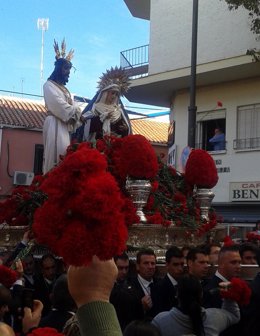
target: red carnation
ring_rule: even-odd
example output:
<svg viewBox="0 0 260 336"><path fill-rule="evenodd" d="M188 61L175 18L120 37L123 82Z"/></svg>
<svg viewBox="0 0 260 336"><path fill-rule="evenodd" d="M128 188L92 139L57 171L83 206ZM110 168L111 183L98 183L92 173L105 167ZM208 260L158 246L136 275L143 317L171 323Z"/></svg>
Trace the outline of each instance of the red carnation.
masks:
<svg viewBox="0 0 260 336"><path fill-rule="evenodd" d="M17 272L3 265L0 265L0 283L6 287L6 288L10 288L14 284L18 277L18 276Z"/></svg>
<svg viewBox="0 0 260 336"><path fill-rule="evenodd" d="M196 150L192 150L187 161L186 166L185 175L185 179L187 183L193 186L195 185L199 188L213 188L217 184L218 178L217 170L213 159L207 151L199 149L194 149Z"/></svg>
<svg viewBox="0 0 260 336"><path fill-rule="evenodd" d="M126 178L128 176L137 179L153 179L156 175L159 168L156 154L152 146L149 142L144 136L140 135L130 135L123 138L122 141L122 145L120 153L119 170L122 174L122 178Z"/></svg>
<svg viewBox="0 0 260 336"><path fill-rule="evenodd" d="M85 265L91 261L93 255L97 255L102 260L107 260L120 253L125 249L125 245L127 238L127 229L125 223L125 214L124 209L125 203L121 196L121 192L113 176L106 171L107 164L104 156L94 149L90 149L85 146L81 146L74 152L65 157L59 166L50 171L47 178L42 185L42 190L48 194L48 199L36 211L34 215L33 230L36 238L39 243L46 245L56 254L63 257L66 263L77 266Z"/></svg>
<svg viewBox="0 0 260 336"><path fill-rule="evenodd" d="M235 244L231 237L227 235L227 237L226 235L223 241L224 245L225 246L231 246Z"/></svg>
<svg viewBox="0 0 260 336"><path fill-rule="evenodd" d="M47 327L43 327L45 328L39 328L35 329L26 335L29 336L64 336L64 334L63 333L59 333L56 329Z"/></svg>
<svg viewBox="0 0 260 336"><path fill-rule="evenodd" d="M233 278L231 279L231 283L230 287L226 290L225 291L221 291L221 296L224 298L229 299L235 301L241 306L248 305L250 301L251 294L251 290L247 283L243 280L239 278Z"/></svg>

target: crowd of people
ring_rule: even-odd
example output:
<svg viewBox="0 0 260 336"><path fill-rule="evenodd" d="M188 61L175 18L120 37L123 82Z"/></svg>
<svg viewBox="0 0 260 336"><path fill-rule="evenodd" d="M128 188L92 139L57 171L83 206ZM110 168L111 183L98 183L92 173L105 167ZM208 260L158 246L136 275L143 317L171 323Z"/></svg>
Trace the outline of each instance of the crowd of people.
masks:
<svg viewBox="0 0 260 336"><path fill-rule="evenodd" d="M221 293L223 284L230 283L231 279L241 275L241 265L256 265L260 262L258 247L251 243L223 246L212 243L204 246L179 248L173 245L166 251L163 272L158 272L156 256L153 250L148 248L141 249L137 252L135 260L130 260L127 253L117 256L113 260L102 262L95 256L91 264L85 267L65 267L61 260L50 254L43 255L40 259L35 259L31 253L23 259L20 277L9 289L0 284L0 335L29 335L32 329L46 327L53 328L67 336L94 335L159 335L163 336L198 335L253 335L257 335L259 329L260 287L259 273L250 283L252 294L249 305L241 307L234 301L222 298ZM3 260L7 266L11 265L16 256L26 245L26 235L13 253ZM24 314L20 313L24 303L20 300L23 291L32 293L33 304L24 309ZM187 255L182 252L188 250Z"/></svg>

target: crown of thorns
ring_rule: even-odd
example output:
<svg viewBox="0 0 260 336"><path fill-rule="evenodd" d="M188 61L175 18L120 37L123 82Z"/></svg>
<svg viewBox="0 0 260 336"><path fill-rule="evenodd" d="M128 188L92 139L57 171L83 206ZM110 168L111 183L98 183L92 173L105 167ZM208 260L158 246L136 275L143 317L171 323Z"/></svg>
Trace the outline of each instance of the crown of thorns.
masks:
<svg viewBox="0 0 260 336"><path fill-rule="evenodd" d="M63 58L67 60L67 61L71 61L74 55L74 50L72 49L69 51L67 55L66 54L66 43L64 38L61 44L61 49L60 51L59 46L55 39L54 40L54 48L56 56L55 55L56 60Z"/></svg>

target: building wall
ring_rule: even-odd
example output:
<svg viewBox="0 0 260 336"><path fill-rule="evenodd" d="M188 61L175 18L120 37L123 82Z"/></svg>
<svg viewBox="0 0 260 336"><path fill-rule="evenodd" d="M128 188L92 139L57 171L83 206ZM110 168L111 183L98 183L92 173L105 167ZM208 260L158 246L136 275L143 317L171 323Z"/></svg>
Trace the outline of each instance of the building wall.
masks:
<svg viewBox="0 0 260 336"><path fill-rule="evenodd" d="M34 160L35 144L42 144L42 133L37 131L9 128L10 129L4 128L2 131L1 152L0 161L0 197L6 195L10 193L13 186L13 179L14 171L18 171L33 172L34 166Z"/></svg>
<svg viewBox="0 0 260 336"><path fill-rule="evenodd" d="M260 103L260 78L257 78L205 87L201 87L197 89L197 102L198 112L213 110L218 110L217 101L221 101L226 111L226 134L227 148L225 154L211 154L215 160L221 161L221 164L217 164L217 168L226 167L230 167L230 172L223 172L219 173L219 181L217 185L214 189L216 195L214 199L215 202L229 202L229 182L256 181L260 181L259 162L259 158L260 150L242 150L238 151L233 149L233 141L237 136L236 132L237 128L237 107L240 106ZM175 120L177 126L175 129L175 141L177 148L177 154L176 158L177 168L181 171L180 158L183 149L187 144L188 120L187 106L189 105L189 93L185 91L178 93L176 97L171 117Z"/></svg>
<svg viewBox="0 0 260 336"><path fill-rule="evenodd" d="M190 66L191 54L192 11L192 0L151 0L149 66L149 75ZM233 11L229 11L225 0L199 0L198 27L198 53L197 60L199 64L237 56L244 55L248 49L260 47L260 42L256 40L254 35L250 30L250 22L247 11L243 9Z"/></svg>

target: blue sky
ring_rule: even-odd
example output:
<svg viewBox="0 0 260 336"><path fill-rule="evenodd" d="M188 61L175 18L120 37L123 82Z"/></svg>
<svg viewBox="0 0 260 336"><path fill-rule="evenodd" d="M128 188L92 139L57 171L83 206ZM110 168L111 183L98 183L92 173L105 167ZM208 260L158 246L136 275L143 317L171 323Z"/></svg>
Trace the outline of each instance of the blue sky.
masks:
<svg viewBox="0 0 260 336"><path fill-rule="evenodd" d="M0 61L1 67L0 90L16 91L33 94L41 94L40 70L41 52L41 41L42 33L37 27L37 18L49 18L49 29L44 35L44 81L53 71L55 56L53 48L53 42L54 38L60 43L65 36L68 51L72 47L75 51L75 55L72 61L77 71L71 73L70 80L67 86L71 92L81 96L92 98L96 92L97 82L101 74L112 66L120 65L120 52L125 50L144 45L149 43L149 21L132 17L123 0L11 0L0 2ZM138 105L125 101L125 104Z"/></svg>

